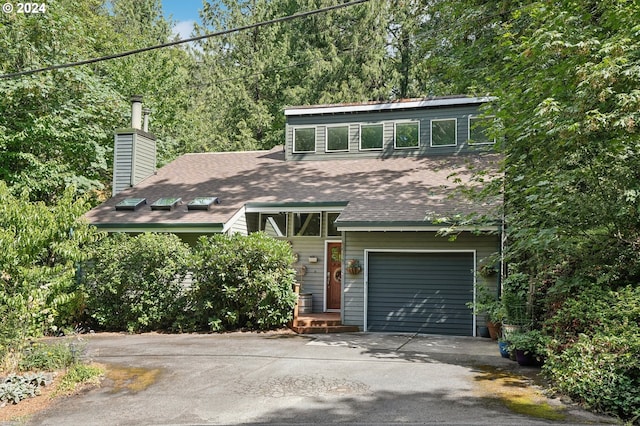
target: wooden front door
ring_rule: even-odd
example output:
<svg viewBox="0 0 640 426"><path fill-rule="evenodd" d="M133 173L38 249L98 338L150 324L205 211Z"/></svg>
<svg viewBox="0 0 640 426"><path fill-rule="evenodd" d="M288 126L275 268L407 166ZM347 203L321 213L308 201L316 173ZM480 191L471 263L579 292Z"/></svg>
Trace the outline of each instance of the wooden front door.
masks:
<svg viewBox="0 0 640 426"><path fill-rule="evenodd" d="M327 243L327 276L326 299L326 306L328 310L339 310L341 306L342 276L342 250L341 243Z"/></svg>

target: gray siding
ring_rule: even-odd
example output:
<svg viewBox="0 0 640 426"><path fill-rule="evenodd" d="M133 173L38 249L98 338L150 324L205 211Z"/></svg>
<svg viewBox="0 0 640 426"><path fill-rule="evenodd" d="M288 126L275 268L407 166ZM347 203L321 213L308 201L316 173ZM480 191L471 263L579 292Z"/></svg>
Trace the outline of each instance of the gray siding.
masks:
<svg viewBox="0 0 640 426"><path fill-rule="evenodd" d="M155 140L152 135L144 132L131 129L131 131L119 131L115 134L114 149L114 166L112 188L112 196L128 188L135 185L153 174L156 168L156 145Z"/></svg>
<svg viewBox="0 0 640 426"><path fill-rule="evenodd" d="M115 134L114 151L114 168L112 190L113 196L125 189L129 188L131 184L132 156L133 152L133 134Z"/></svg>
<svg viewBox="0 0 640 426"><path fill-rule="evenodd" d="M238 233L242 235L248 235L247 219L246 214L242 214L237 217L234 223L232 223L228 231L229 236L230 235Z"/></svg>
<svg viewBox="0 0 640 426"><path fill-rule="evenodd" d="M287 160L312 160L354 158L403 157L412 157L432 155L447 155L491 150L491 145L479 145L471 146L467 143L469 127L468 122L469 116L479 115L478 106L472 106L445 107L345 114L302 116L291 116L287 118L287 125L285 133L285 151ZM457 118L457 146L435 147L430 146L431 120ZM394 149L394 123L408 120L418 120L420 124L420 148L404 149ZM371 150L359 151L359 132L360 124L370 124L381 122L384 126L384 145L382 150ZM348 152L325 152L326 125L348 124L350 139ZM316 153L293 154L293 128L302 127L316 126Z"/></svg>
<svg viewBox="0 0 640 426"><path fill-rule="evenodd" d="M133 175L131 184L135 185L153 174L156 168L156 145L155 140L149 138L141 134L136 134L134 139L133 162Z"/></svg>
<svg viewBox="0 0 640 426"><path fill-rule="evenodd" d="M499 250L499 239L498 235L476 236L464 231L453 243L445 237L436 236L435 232L346 232L343 241L344 259L358 259L363 266L365 266L365 249L423 250L475 250L477 263ZM345 274L343 281L343 324L364 326L364 279L365 271L357 275ZM498 287L497 277L485 279L476 274L477 283L485 283L494 290Z"/></svg>

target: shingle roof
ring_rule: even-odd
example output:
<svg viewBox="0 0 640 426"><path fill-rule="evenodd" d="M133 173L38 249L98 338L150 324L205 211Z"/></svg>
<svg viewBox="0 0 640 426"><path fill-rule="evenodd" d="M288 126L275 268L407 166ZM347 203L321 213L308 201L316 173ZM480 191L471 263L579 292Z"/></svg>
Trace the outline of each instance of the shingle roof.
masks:
<svg viewBox="0 0 640 426"><path fill-rule="evenodd" d="M227 223L246 203L329 202L349 202L340 216L340 221L367 222L412 222L429 220L436 216L447 216L472 212L485 213L490 205L475 205L459 196L449 198L457 185L450 175L457 172L457 178L467 181L471 175L470 168L484 168L497 169L498 156L494 155L479 155L406 158L390 158L308 161L285 161L282 146L267 151L188 154L180 157L134 187L126 190L85 214L91 223L99 225L126 224L136 225L151 224L196 224ZM151 211L148 205L134 211L116 211L114 206L124 198L146 198L149 204L162 197L180 197L183 203L171 211ZM187 211L187 202L202 196L218 196L221 203L206 211Z"/></svg>

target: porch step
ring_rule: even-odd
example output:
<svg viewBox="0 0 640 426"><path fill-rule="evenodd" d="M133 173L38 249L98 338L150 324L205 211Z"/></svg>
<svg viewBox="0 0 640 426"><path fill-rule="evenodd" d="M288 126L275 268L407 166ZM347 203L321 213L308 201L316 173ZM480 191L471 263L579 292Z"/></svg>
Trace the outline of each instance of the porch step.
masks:
<svg viewBox="0 0 640 426"><path fill-rule="evenodd" d="M340 325L323 326L319 325L315 326L298 326L294 325L290 328L295 332L299 334L318 334L337 333L356 332L360 331L358 326Z"/></svg>
<svg viewBox="0 0 640 426"><path fill-rule="evenodd" d="M297 333L302 334L319 334L330 333L353 332L358 332L360 327L356 326L342 325L339 313L314 313L312 314L302 314L295 318L290 325L290 328Z"/></svg>

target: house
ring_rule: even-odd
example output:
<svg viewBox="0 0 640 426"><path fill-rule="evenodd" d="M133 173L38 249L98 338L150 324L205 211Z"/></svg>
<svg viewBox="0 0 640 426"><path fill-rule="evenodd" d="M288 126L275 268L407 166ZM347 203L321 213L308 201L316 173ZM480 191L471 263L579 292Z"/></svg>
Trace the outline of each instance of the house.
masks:
<svg viewBox="0 0 640 426"><path fill-rule="evenodd" d="M482 260L500 251L500 220L458 229L455 241L438 234L449 218L491 214L497 203L480 204L469 200L456 188L470 181L475 170L496 170L499 157L491 152L493 142L484 133L487 118L479 117L479 108L491 98L459 97L452 97L286 108L285 144L266 151L186 154L156 171L154 136L140 128L140 100L133 101L133 128L115 131L114 196L85 215L94 226L109 232L173 232L192 244L201 235L220 233L247 233L263 231L274 237L289 240L296 255L301 291L310 295L313 312L339 312L341 323L367 331L413 332L472 336L477 334L476 319L465 303L474 300L474 286L484 280L491 287L499 285L497 275L486 277L478 273Z"/></svg>

